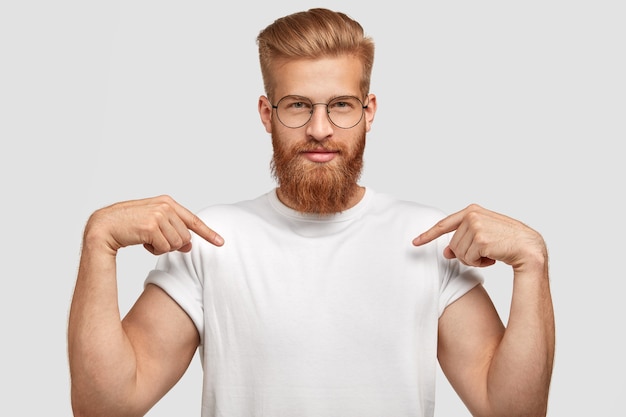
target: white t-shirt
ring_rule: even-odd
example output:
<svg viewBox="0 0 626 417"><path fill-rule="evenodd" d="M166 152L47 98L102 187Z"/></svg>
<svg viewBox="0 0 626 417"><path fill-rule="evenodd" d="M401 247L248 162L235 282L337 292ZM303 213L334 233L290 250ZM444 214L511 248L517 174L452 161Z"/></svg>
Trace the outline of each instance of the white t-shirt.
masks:
<svg viewBox="0 0 626 417"><path fill-rule="evenodd" d="M194 235L191 253L174 252L161 256L145 282L159 285L187 312L197 327L201 338L200 355L204 369L202 417L335 417L432 416L434 410L438 319L447 306L483 280L478 272L442 255L448 236L421 247L412 246L412 239L445 216L441 211L412 202L400 201L368 189L359 204L343 213L324 217L300 214L283 205L272 191L253 200L209 207L197 214L226 240L224 246L216 247Z"/></svg>

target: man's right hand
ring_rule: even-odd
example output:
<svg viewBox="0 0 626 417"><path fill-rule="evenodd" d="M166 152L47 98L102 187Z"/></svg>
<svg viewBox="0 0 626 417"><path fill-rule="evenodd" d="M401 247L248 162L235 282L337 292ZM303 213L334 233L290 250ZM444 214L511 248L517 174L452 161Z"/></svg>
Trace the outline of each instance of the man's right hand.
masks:
<svg viewBox="0 0 626 417"><path fill-rule="evenodd" d="M191 231L216 246L222 246L224 242L223 238L204 223L200 218L178 203L169 196L164 195L157 197L120 202L98 210L91 215L84 235L103 239L107 249L115 253L122 247L141 244L150 252L157 255L173 251L188 252L191 248Z"/></svg>
<svg viewBox="0 0 626 417"><path fill-rule="evenodd" d="M91 216L86 225L79 269L72 301L68 326L68 351L72 384L72 406L76 416L144 415L178 380L186 370L200 341L197 329L185 311L161 289L149 284L122 321L120 318L116 270L116 254L120 248L140 244L155 255L173 251L191 251L192 232L218 247L224 243L222 238L195 215L168 196L159 197L120 202L97 210Z"/></svg>

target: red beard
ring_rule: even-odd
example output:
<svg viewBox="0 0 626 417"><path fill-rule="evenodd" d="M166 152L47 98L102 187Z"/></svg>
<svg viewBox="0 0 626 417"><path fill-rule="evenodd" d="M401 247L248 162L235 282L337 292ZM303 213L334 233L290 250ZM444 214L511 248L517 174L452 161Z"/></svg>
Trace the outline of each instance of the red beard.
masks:
<svg viewBox="0 0 626 417"><path fill-rule="evenodd" d="M288 140L280 140L272 133L272 140L274 151L271 167L272 176L277 180L281 193L285 196L290 207L300 212L327 215L341 212L349 207L351 200L359 189L357 182L362 172L365 143L365 131L358 131L359 137L347 141L355 144L353 148L332 141L318 142L313 140L301 145L290 147L284 145ZM302 157L301 152L323 147L328 150L338 151L337 158L327 163L318 163L307 161Z"/></svg>

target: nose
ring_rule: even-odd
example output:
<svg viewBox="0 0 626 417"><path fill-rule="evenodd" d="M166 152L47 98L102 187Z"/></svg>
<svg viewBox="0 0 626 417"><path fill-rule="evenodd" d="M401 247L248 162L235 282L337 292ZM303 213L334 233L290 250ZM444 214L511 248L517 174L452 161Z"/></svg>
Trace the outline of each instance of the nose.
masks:
<svg viewBox="0 0 626 417"><path fill-rule="evenodd" d="M310 121L306 126L306 133L313 138L317 140L324 140L333 134L333 126L328 116L328 108L326 103L314 103L312 107L312 113ZM315 110L319 107L318 111Z"/></svg>

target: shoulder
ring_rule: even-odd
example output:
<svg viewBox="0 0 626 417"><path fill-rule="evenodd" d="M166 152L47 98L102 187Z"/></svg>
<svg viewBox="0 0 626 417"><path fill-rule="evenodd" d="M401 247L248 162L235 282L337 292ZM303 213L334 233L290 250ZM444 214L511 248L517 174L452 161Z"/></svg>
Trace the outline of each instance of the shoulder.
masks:
<svg viewBox="0 0 626 417"><path fill-rule="evenodd" d="M261 217L265 214L269 207L267 194L263 194L253 199L240 201L232 203L228 203L216 204L204 207L196 213L203 221L238 221L242 221L248 218L256 218Z"/></svg>
<svg viewBox="0 0 626 417"><path fill-rule="evenodd" d="M244 200L232 203L216 204L207 206L195 213L203 222L222 236L226 242L232 242L234 237L243 236L254 236L265 233L269 230L274 229L273 225L277 223L276 219L277 215L271 206L268 197L269 193L265 193L255 198L248 200Z"/></svg>
<svg viewBox="0 0 626 417"><path fill-rule="evenodd" d="M401 199L389 194L371 191L371 199L370 212L372 215L403 219L408 218L418 220L422 222L433 224L445 217L447 214L441 209L437 207L419 202Z"/></svg>

